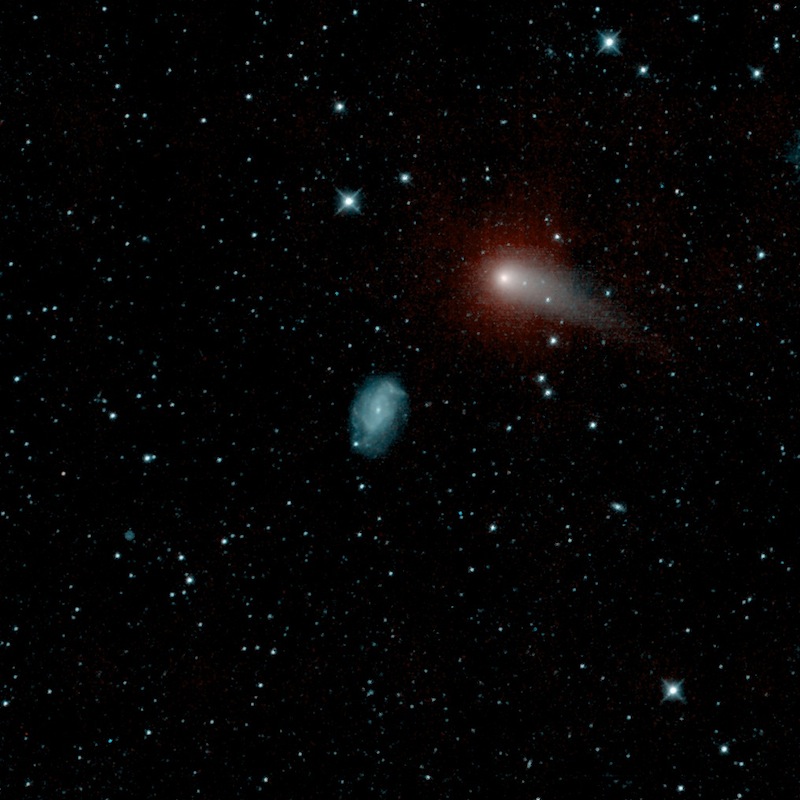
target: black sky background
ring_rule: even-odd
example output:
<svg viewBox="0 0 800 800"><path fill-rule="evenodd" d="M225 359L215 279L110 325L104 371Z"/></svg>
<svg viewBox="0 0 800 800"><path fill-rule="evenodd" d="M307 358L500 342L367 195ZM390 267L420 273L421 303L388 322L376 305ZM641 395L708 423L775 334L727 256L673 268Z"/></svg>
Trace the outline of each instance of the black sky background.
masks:
<svg viewBox="0 0 800 800"><path fill-rule="evenodd" d="M756 3L735 10L707 5L564 3L523 8L517 3L199 3L155 9L79 2L51 10L15 3L2 13L3 268L4 488L0 598L0 727L3 785L10 797L796 797L798 784L797 424L798 172L794 155L800 120L798 16L790 4ZM589 325L510 317L481 281L486 257L504 243L549 248L594 291L609 288L626 325L608 336ZM396 374L410 396L409 423L385 459L366 460L350 449L347 414L356 390L372 374ZM338 213L337 191L360 191L361 214ZM598 52L600 31L619 32L620 55ZM684 683L685 702L662 701L664 680Z"/></svg>

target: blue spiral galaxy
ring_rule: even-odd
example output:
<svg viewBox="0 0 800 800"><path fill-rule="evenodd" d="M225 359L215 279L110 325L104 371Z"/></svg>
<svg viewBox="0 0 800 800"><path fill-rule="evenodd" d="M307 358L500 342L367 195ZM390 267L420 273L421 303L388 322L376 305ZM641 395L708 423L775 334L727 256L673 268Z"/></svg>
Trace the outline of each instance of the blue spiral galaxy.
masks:
<svg viewBox="0 0 800 800"><path fill-rule="evenodd" d="M385 454L399 435L405 423L408 412L408 395L397 380L390 376L371 376L362 385L358 391L351 407L350 415L351 446L353 451L370 458L375 458Z"/></svg>

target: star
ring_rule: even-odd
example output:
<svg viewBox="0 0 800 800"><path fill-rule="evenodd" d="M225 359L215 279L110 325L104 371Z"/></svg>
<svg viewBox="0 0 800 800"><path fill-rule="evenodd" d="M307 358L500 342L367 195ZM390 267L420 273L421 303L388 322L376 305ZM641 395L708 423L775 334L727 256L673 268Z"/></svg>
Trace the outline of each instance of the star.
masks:
<svg viewBox="0 0 800 800"><path fill-rule="evenodd" d="M679 702L686 703L683 691L683 681L674 681L662 680L662 688L663 692L662 697L662 702Z"/></svg>
<svg viewBox="0 0 800 800"><path fill-rule="evenodd" d="M599 45L598 53L605 53L609 55L619 55L621 51L619 45L619 31L603 31L598 34L599 41Z"/></svg>
<svg viewBox="0 0 800 800"><path fill-rule="evenodd" d="M361 210L360 201L360 191L353 192L337 190L339 204L337 214L345 213L348 214L359 214Z"/></svg>

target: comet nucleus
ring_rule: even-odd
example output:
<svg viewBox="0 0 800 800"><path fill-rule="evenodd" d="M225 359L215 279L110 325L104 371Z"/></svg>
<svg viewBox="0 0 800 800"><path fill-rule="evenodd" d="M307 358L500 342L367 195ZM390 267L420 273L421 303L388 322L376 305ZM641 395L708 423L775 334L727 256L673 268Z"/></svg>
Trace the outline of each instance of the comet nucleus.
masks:
<svg viewBox="0 0 800 800"><path fill-rule="evenodd" d="M504 252L486 265L493 280L493 294L506 308L524 318L534 315L538 317L575 325L607 330L617 325L619 320L614 308L606 297L599 297L590 291L588 284L584 281L583 285L577 280L575 272L564 268L551 260L534 253Z"/></svg>

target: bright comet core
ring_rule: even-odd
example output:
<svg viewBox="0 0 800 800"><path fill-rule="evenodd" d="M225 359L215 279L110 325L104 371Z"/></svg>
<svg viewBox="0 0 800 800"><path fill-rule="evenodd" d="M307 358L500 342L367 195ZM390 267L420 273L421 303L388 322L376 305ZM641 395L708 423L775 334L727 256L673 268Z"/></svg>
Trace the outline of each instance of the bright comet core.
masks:
<svg viewBox="0 0 800 800"><path fill-rule="evenodd" d="M605 299L592 297L587 288L579 286L572 272L548 261L545 257L522 253L517 256L501 258L488 265L494 292L500 302L523 316L536 316L594 328L607 328L613 321L612 307Z"/></svg>

